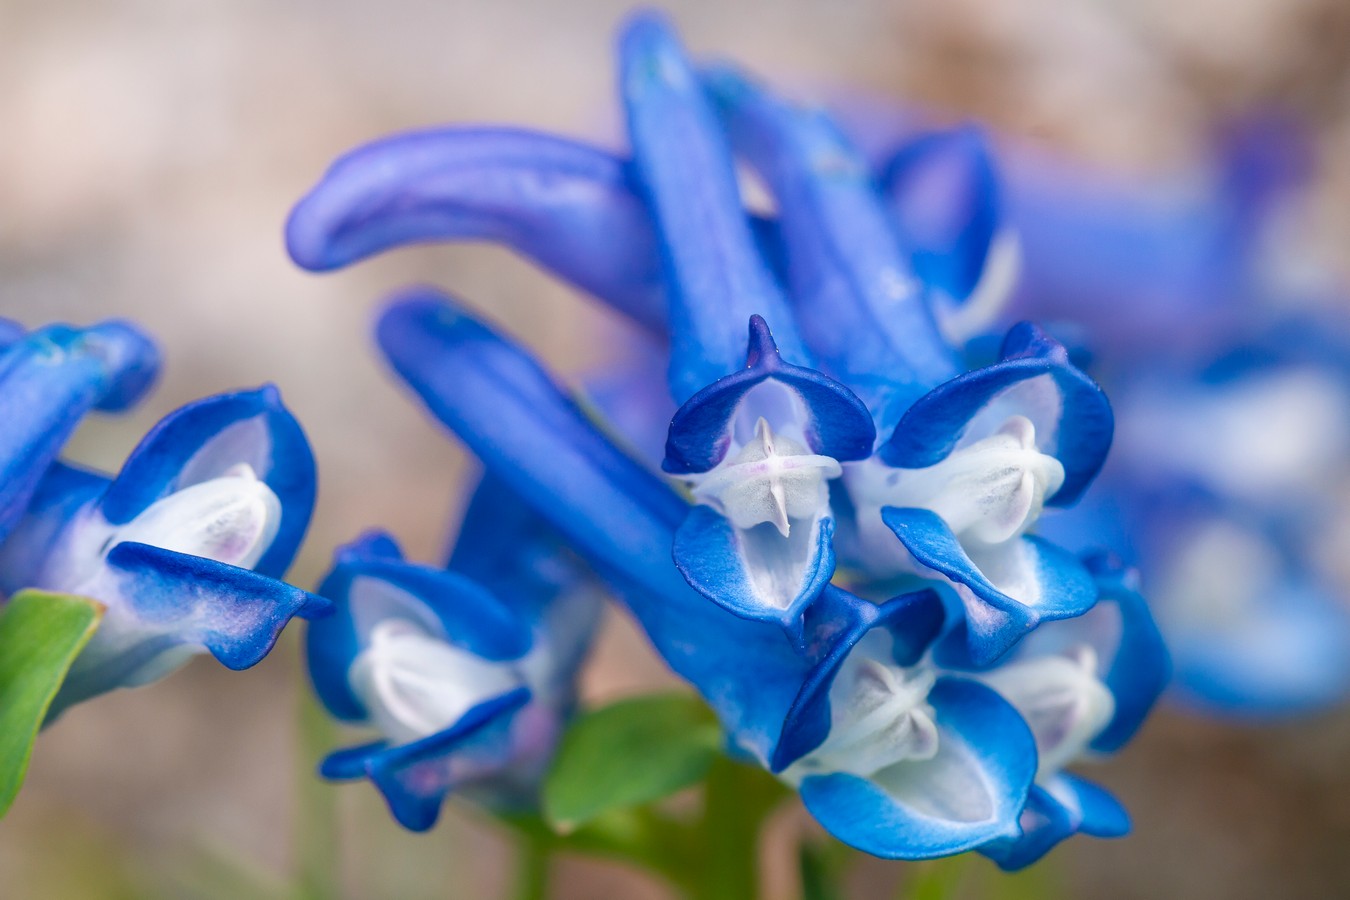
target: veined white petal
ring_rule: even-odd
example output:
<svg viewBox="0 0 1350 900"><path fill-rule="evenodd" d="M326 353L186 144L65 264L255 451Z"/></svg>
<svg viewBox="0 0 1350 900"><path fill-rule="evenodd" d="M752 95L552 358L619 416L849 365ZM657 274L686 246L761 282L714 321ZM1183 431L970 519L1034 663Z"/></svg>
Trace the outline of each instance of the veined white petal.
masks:
<svg viewBox="0 0 1350 900"><path fill-rule="evenodd" d="M115 530L109 546L118 542L138 542L210 559L244 568L252 568L264 554L277 534L282 514L280 501L267 484L257 478L252 468L246 464L238 464L219 477L191 485L154 503L129 523Z"/></svg>
<svg viewBox="0 0 1350 900"><path fill-rule="evenodd" d="M372 626L369 645L357 656L348 674L354 692L364 701L375 723L393 743L400 744L423 738L451 726L475 705L520 686L523 680L512 665L486 661L431 634L407 619L385 619Z"/></svg>
<svg viewBox="0 0 1350 900"><path fill-rule="evenodd" d="M907 556L879 517L883 506L929 509L941 516L976 565L1006 569L1004 580L1015 575L1008 566L1017 560L1005 560L1009 550L1040 516L1046 499L1057 491L1065 479L1062 463L1037 449L1035 425L1025 416L1017 415L1007 418L992 435L958 448L936 465L920 469L893 469L873 460L849 467L845 478L858 515L864 552L873 565L889 559L898 572L907 568ZM992 572L987 575L997 585L1001 580Z"/></svg>
<svg viewBox="0 0 1350 900"><path fill-rule="evenodd" d="M814 519L829 505L826 481L842 474L840 463L830 457L813 454L802 444L782 434L775 434L765 417L756 421L754 437L710 472L694 481L693 494L696 499L717 509L738 529L747 530L763 523L772 523L784 538L790 535L791 519Z"/></svg>
<svg viewBox="0 0 1350 900"><path fill-rule="evenodd" d="M1027 722L1035 738L1039 756L1038 781L1051 778L1073 761L1081 757L1089 744L1112 719L1116 701L1110 690L1098 677L1096 653L1089 646L1081 645L1068 655L1044 656L1010 663L978 676L1013 705Z"/></svg>
<svg viewBox="0 0 1350 900"><path fill-rule="evenodd" d="M903 668L855 648L831 687L830 702L832 713L831 729L827 741L784 772L784 777L793 782L809 775L842 772L867 778L900 762L933 759L940 750L934 709L926 700L937 679L936 671L926 665Z"/></svg>

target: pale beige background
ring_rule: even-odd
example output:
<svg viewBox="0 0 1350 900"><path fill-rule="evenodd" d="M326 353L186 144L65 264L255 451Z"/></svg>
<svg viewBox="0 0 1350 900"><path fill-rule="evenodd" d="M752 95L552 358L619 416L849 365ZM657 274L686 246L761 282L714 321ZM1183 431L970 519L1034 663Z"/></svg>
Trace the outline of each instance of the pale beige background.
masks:
<svg viewBox="0 0 1350 900"><path fill-rule="evenodd" d="M370 524L392 527L416 557L432 558L444 543L466 461L387 381L366 333L380 293L412 280L434 280L490 312L564 373L599 362L613 325L584 301L495 248L431 248L400 252L337 275L312 277L288 265L279 234L288 207L340 150L389 131L445 122L511 122L612 139L611 38L625 3L482 0L351 2L0 0L0 312L31 323L132 315L158 336L167 351L163 383L145 407L125 419L90 421L71 450L79 459L114 467L138 436L169 408L210 392L275 380L307 428L322 467L317 520L292 577L308 585L323 571L332 547ZM1344 246L1350 159L1349 16L1343 0L1200 0L1194 3L1021 0L693 3L670 5L693 49L730 55L801 90L824 93L842 86L928 102L1065 145L1104 162L1142 169L1180 163L1198 150L1207 121L1259 101L1280 99L1314 116L1331 166L1311 215L1328 246ZM301 759L293 731L301 679L294 635L257 669L234 675L203 659L164 683L78 708L42 737L27 788L0 829L0 895L8 898L139 897L147 884L197 897L180 873L218 855L282 875L292 866L296 782L313 762ZM1327 897L1350 893L1350 716L1345 711L1262 731L1160 717L1126 753L1099 771L1135 812L1137 835L1119 843L1077 840L1056 855L1074 897ZM495 897L501 892L510 857L497 833L458 813L427 837L392 827L368 785L339 789L347 844L341 864L350 897ZM612 620L585 688L600 699L662 683L667 676L623 621ZM663 896L617 867L567 863L559 898ZM873 862L857 873L857 896L886 896L904 867ZM784 840L804 824L791 812L774 832ZM790 875L770 879L774 895L791 896Z"/></svg>

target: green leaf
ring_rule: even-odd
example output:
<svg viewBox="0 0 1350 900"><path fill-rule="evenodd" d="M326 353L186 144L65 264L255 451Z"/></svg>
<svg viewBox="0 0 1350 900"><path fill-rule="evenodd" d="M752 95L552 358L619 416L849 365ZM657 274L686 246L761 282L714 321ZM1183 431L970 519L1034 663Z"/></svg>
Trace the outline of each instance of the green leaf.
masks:
<svg viewBox="0 0 1350 900"><path fill-rule="evenodd" d="M9 809L21 786L30 761L33 745L50 705L75 658L97 628L104 607L86 598L28 590L15 595L0 611L0 817Z"/></svg>
<svg viewBox="0 0 1350 900"><path fill-rule="evenodd" d="M565 735L543 789L544 815L555 828L567 832L609 811L653 802L701 781L720 752L722 737L714 718L701 701L688 694L662 694L624 700L579 716Z"/></svg>

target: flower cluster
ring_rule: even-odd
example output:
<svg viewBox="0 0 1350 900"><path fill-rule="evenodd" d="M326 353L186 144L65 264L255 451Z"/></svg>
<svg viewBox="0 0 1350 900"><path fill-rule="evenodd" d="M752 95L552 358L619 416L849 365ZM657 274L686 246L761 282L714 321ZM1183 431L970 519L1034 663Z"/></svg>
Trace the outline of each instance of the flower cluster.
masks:
<svg viewBox="0 0 1350 900"><path fill-rule="evenodd" d="M1108 401L1059 343L1028 322L1012 327L993 361L969 369L957 343L1009 288L1015 242L999 224L996 186L981 143L966 133L914 142L892 162L884 196L857 151L825 115L791 106L732 68L695 69L662 19L638 16L620 39L620 79L632 159L548 135L505 129L449 129L398 136L343 156L294 210L286 231L292 257L311 270L333 269L411 240L498 239L591 293L661 339L663 346L592 397L632 448L660 443L645 425L667 420L662 456L639 463L596 426L527 354L432 288L414 288L389 303L377 331L388 361L434 415L481 457L489 472L598 572L643 626L658 653L714 707L734 747L797 787L808 810L838 838L880 857L923 858L979 849L1009 869L1026 865L1074 831L1112 837L1128 829L1126 814L1105 791L1063 770L1087 752L1117 750L1136 730L1167 679L1167 655L1128 570L1106 557L1080 558L1030 532L1046 510L1075 504L1102 468L1114 427ZM553 643L548 631L510 622L498 601L459 578L402 564L384 539L367 539L342 554L328 587L347 617L311 630L311 666L321 695L336 714L375 721L390 743L330 758L331 775L370 774L405 823L423 825L447 788L482 775L481 747L503 762L522 745L519 720L553 675L530 673L534 642ZM732 160L738 156L764 180L775 202L772 216L747 213ZM667 397L649 377L664 362Z"/></svg>

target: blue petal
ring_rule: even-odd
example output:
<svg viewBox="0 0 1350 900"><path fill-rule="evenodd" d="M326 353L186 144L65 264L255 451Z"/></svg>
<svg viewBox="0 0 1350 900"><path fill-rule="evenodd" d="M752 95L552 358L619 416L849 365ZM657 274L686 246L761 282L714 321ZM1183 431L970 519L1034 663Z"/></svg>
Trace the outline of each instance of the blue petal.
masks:
<svg viewBox="0 0 1350 900"><path fill-rule="evenodd" d="M25 336L27 332L26 327L18 321L4 317L0 317L0 353L2 353Z"/></svg>
<svg viewBox="0 0 1350 900"><path fill-rule="evenodd" d="M1066 799L1071 797L1077 821L1077 830L1081 833L1101 838L1116 838L1125 836L1132 830L1129 814L1114 796L1096 784L1068 773L1063 773L1055 779L1054 792L1064 794Z"/></svg>
<svg viewBox="0 0 1350 900"><path fill-rule="evenodd" d="M198 648L205 649L224 665L237 670L255 665L271 650L285 625L296 615L307 617L323 614L331 606L327 600L255 572L195 556L133 542L121 542L110 550L105 561L115 574L117 595L100 630L77 660L54 703L51 718L68 706L113 689L149 683L179 665Z"/></svg>
<svg viewBox="0 0 1350 900"><path fill-rule="evenodd" d="M664 350L643 342L622 349L620 359L606 363L600 371L586 376L582 388L584 396L583 406L593 406L603 427L617 443L627 446L636 457L653 468L659 467L663 458L670 424L676 410L666 385L666 355Z"/></svg>
<svg viewBox="0 0 1350 900"><path fill-rule="evenodd" d="M809 531L798 526L789 538L784 538L767 522L746 533L737 529L724 517L707 506L696 506L675 535L673 555L676 566L693 589L739 617L775 622L795 641L801 639L802 613L834 575L835 559L832 547L833 518L818 519ZM794 573L779 571L766 556L783 550L787 541L806 542L801 549L807 552L799 578L793 578ZM795 581L795 592L786 606L779 605L776 598L787 593L781 582L788 579Z"/></svg>
<svg viewBox="0 0 1350 900"><path fill-rule="evenodd" d="M1076 817L1041 786L1033 785L1028 795L1027 804L1021 814L1019 822L1022 832L1020 836L995 840L979 848L979 852L992 860L1004 871L1018 871L1038 861L1059 843L1074 834L1077 829Z"/></svg>
<svg viewBox="0 0 1350 900"><path fill-rule="evenodd" d="M954 355L938 331L935 318L901 250L864 160L824 113L793 108L732 69L719 66L704 74L704 84L727 124L733 145L766 179L775 196L795 311L807 342L831 372L862 392L873 411L898 405L902 409L933 386L958 374Z"/></svg>
<svg viewBox="0 0 1350 900"><path fill-rule="evenodd" d="M380 619L397 616L420 623L449 642L488 660L515 660L526 654L532 645L531 625L482 587L462 575L404 562L394 542L387 534L371 532L337 551L335 568L322 581L318 592L334 602L333 613L311 622L306 635L306 654L311 679L322 702L338 718L356 721L366 718L365 706L349 685L348 674L352 662L364 647L371 627Z"/></svg>
<svg viewBox="0 0 1350 900"><path fill-rule="evenodd" d="M561 535L498 478L489 473L482 477L461 523L460 535L450 557L449 568L481 583L525 621L534 624L545 635L552 668L551 681L569 701L575 690L575 675L591 645L603 608L603 591L592 571L567 547Z"/></svg>
<svg viewBox="0 0 1350 900"><path fill-rule="evenodd" d="M804 805L834 836L853 847L883 858L922 859L950 855L975 848L987 842L1020 834L1018 821L1036 770L1036 753L1032 735L1016 711L991 690L973 682L948 677L939 680L929 695L939 729L939 752L932 760L901 762L867 779L843 773L807 776L800 785Z"/></svg>
<svg viewBox="0 0 1350 900"><path fill-rule="evenodd" d="M844 385L813 370L785 363L763 317L751 316L744 368L720 379L697 392L676 413L670 424L663 470L677 475L708 471L724 457L731 438L731 425L741 402L752 389L770 380L785 387L805 414L807 443L813 452L842 461L862 460L871 454L876 434L872 418L863 402Z"/></svg>
<svg viewBox="0 0 1350 900"><path fill-rule="evenodd" d="M276 536L255 569L262 574L280 577L295 556L309 522L315 498L316 476L314 459L302 429L282 404L278 390L270 385L258 389L214 396L186 405L162 419L134 449L101 502L101 512L113 525L127 523L156 501L183 488L219 476L233 466L244 462L278 496L283 516Z"/></svg>
<svg viewBox="0 0 1350 900"><path fill-rule="evenodd" d="M582 144L525 130L447 128L398 135L363 146L339 158L292 212L286 230L288 250L298 265L317 271L335 269L393 247L434 240L490 240L504 244L658 332L666 327L659 250L652 226L627 166L610 154Z"/></svg>
<svg viewBox="0 0 1350 900"><path fill-rule="evenodd" d="M1097 601L1097 588L1086 568L1069 553L1037 537L1018 538L1025 563L1037 583L1039 596L1030 601L1013 598L1001 591L976 567L940 516L927 509L883 507L882 519L919 563L969 590L962 598L966 606L965 641L972 662L978 666L988 665L1001 656L1041 622L1078 616L1087 611Z"/></svg>
<svg viewBox="0 0 1350 900"><path fill-rule="evenodd" d="M1164 641L1145 600L1132 586L1127 572L1107 557L1098 557L1087 562L1095 577L1100 592L1099 607L1115 604L1120 620L1119 642L1103 680L1115 698L1115 711L1111 721L1091 744L1092 749L1101 752L1113 752L1126 744L1135 734L1165 688L1171 676L1171 659Z"/></svg>
<svg viewBox="0 0 1350 900"><path fill-rule="evenodd" d="M672 346L670 381L672 395L681 404L705 385L739 368L742 358L741 325L756 313L775 324L784 353L798 364L808 362L787 306L757 249L740 198L730 151L681 46L662 17L646 12L631 19L620 39L621 86L636 170L661 238L668 287L669 323Z"/></svg>
<svg viewBox="0 0 1350 900"><path fill-rule="evenodd" d="M836 644L813 665L784 720L781 738L769 763L772 770L778 772L823 743L831 727L830 691L834 680L852 648L864 635L876 628L884 629L892 638L892 659L899 666L913 666L919 662L942 630L945 618L944 606L935 591L926 590L898 596L879 606L867 604L838 589L827 587L821 597L822 602L807 612L809 623L818 627L833 619L839 632Z"/></svg>
<svg viewBox="0 0 1350 900"><path fill-rule="evenodd" d="M1070 363L1065 349L1030 323L1021 323L1010 330L1003 344L999 363L964 374L938 387L916 402L905 414L888 441L879 449L879 457L888 465L903 468L924 468L940 462L956 447L977 415L994 401L1007 403L1006 413L1026 415L1036 427L1038 445L1059 460L1065 469L1064 483L1046 503L1063 507L1074 503L1101 469L1112 439L1113 418L1109 402L1095 383ZM1003 421L987 423L996 428Z"/></svg>
<svg viewBox="0 0 1350 900"><path fill-rule="evenodd" d="M107 556L108 565L124 575L119 584L130 611L147 627L174 629L179 642L202 645L226 667L238 670L255 665L270 651L284 626L293 616L310 617L325 613L332 604L326 599L250 570L141 543L123 542L114 546Z"/></svg>
<svg viewBox="0 0 1350 900"><path fill-rule="evenodd" d="M741 619L712 604L689 587L669 559L675 531L690 509L669 487L606 440L578 408L565 398L533 360L428 289L419 289L390 304L377 327L381 348L436 418L456 432L491 471L541 515L612 583L672 669L695 685L710 702L739 746L763 761L775 757L785 765L792 759L776 752L787 715L816 665L833 667L882 615L875 605L828 586L805 614L804 653L793 646L775 624ZM801 726L815 741L791 739L801 753L820 743L828 726L828 714L806 718Z"/></svg>
<svg viewBox="0 0 1350 900"><path fill-rule="evenodd" d="M956 300L967 300L982 276L992 242L1001 223L1001 203L999 184L987 142L979 129L967 126L917 137L900 148L884 167L882 179L890 210L918 278Z"/></svg>
<svg viewBox="0 0 1350 900"><path fill-rule="evenodd" d="M1056 776L1044 786L1033 786L1021 819L1023 834L1019 838L997 841L980 848L980 852L993 860L1005 871L1016 871L1037 862L1060 842L1077 833L1103 838L1118 838L1128 834L1131 827L1128 813L1110 793L1088 781L1066 773Z"/></svg>
<svg viewBox="0 0 1350 900"><path fill-rule="evenodd" d="M445 797L458 784L448 768L448 757L486 729L511 716L530 701L530 691L522 687L484 702L472 708L453 725L439 732L408 744L391 747L383 741L338 751L329 755L320 765L320 775L331 780L349 780L368 776L384 796L395 819L411 831L425 831L435 824Z"/></svg>
<svg viewBox="0 0 1350 900"><path fill-rule="evenodd" d="M0 538L18 522L45 472L84 415L92 409L121 410L139 400L152 383L159 361L157 349L146 337L127 323L110 321L83 330L54 324L22 336L0 353L0 407L6 426L0 434Z"/></svg>

